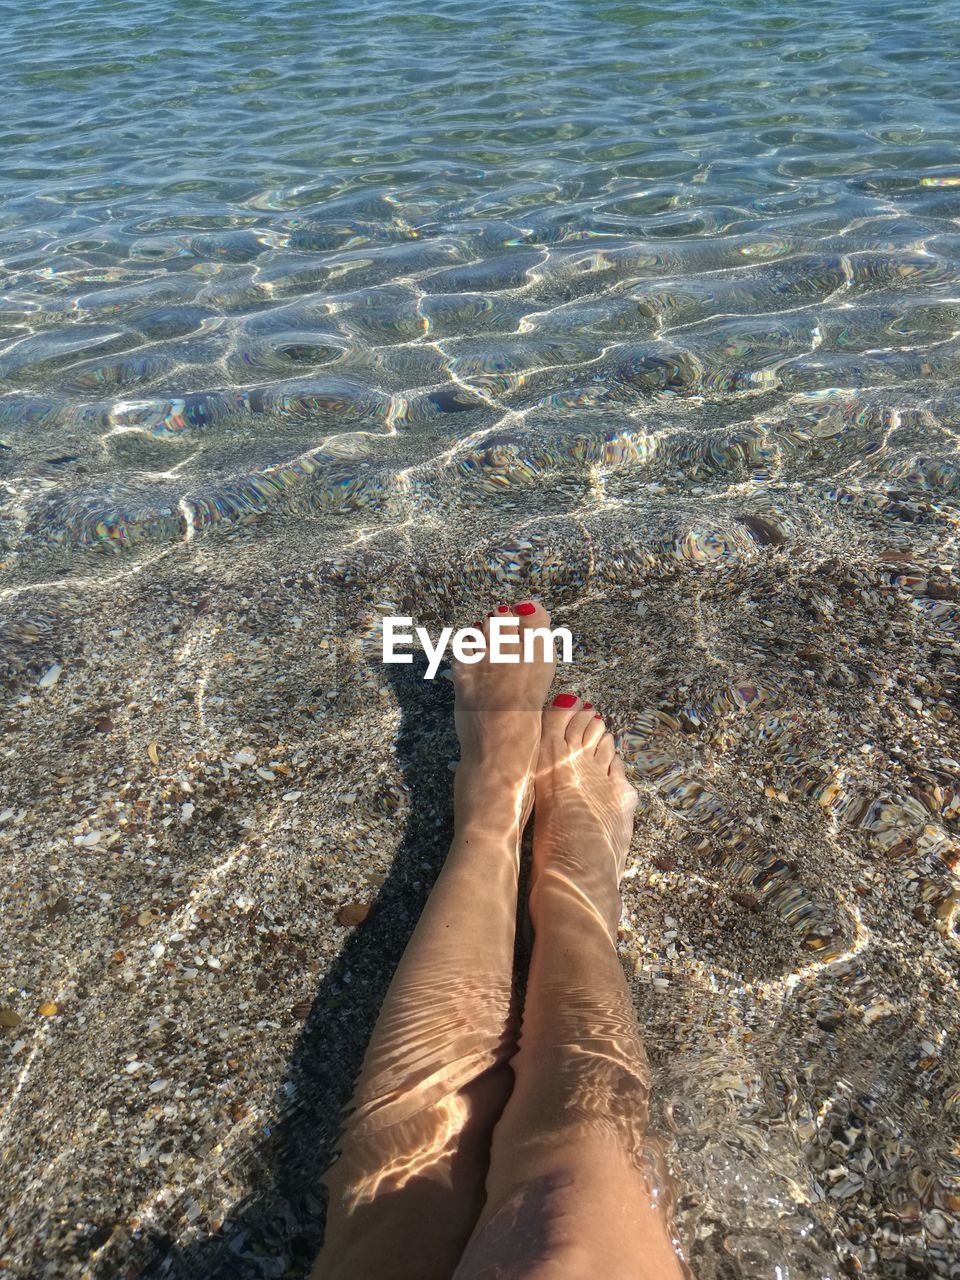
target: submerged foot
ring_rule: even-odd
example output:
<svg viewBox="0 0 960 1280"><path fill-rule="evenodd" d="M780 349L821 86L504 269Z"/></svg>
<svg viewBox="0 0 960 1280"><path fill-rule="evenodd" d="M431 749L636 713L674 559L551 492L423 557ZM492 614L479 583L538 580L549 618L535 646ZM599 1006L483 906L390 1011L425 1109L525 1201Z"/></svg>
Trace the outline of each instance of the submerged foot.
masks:
<svg viewBox="0 0 960 1280"><path fill-rule="evenodd" d="M536 813L530 907L535 926L538 895L548 884L578 898L586 909L597 915L614 939L621 912L620 886L632 834L637 793L628 781L613 738L592 706L571 694L561 694L543 711L539 755L535 778Z"/></svg>
<svg viewBox="0 0 960 1280"><path fill-rule="evenodd" d="M492 662L489 653L491 614L480 625L488 648L478 663L454 662L453 671L455 694L455 721L461 752L455 788L459 820L467 808L474 812L490 802L492 794L509 793L514 800L518 818L526 818L532 799L532 777L537 758L541 728L541 707L555 672L556 663L552 648L537 639L527 660L524 642L526 635L550 627L550 614L539 604L526 602L510 607L499 605L493 614L513 620L508 629L517 633L517 663Z"/></svg>

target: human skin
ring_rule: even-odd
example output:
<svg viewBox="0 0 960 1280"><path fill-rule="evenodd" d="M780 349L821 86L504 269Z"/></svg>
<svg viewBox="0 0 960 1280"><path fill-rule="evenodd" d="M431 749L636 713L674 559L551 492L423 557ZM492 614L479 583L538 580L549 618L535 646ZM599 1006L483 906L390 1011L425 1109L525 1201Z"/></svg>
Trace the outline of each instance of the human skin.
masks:
<svg viewBox="0 0 960 1280"><path fill-rule="evenodd" d="M449 854L387 992L361 1071L337 1161L325 1180L330 1193L326 1240L311 1280L575 1280L602 1275L612 1280L683 1276L641 1151L648 1090L647 1066L614 942L620 910L619 888L637 799L600 717L572 694L542 710L556 665L538 646L531 662L454 664L455 720L462 753L454 782L454 835ZM512 985L521 837L535 798L537 807L530 913L535 935L522 1029ZM513 609L519 629L549 626L548 612L530 601Z"/></svg>

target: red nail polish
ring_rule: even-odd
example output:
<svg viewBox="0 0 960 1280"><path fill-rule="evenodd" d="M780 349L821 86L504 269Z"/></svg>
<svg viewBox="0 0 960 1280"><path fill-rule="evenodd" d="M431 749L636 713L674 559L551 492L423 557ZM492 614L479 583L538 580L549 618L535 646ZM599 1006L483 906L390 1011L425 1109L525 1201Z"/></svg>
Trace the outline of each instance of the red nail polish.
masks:
<svg viewBox="0 0 960 1280"><path fill-rule="evenodd" d="M597 719L602 719L602 715L598 714L597 714L593 717Z"/></svg>
<svg viewBox="0 0 960 1280"><path fill-rule="evenodd" d="M508 607L502 604L497 606L497 612L500 614L508 613L509 611Z"/></svg>
<svg viewBox="0 0 960 1280"><path fill-rule="evenodd" d="M553 705L557 707L566 708L572 707L577 702L577 694L561 693L556 696L553 701Z"/></svg>
<svg viewBox="0 0 960 1280"><path fill-rule="evenodd" d="M583 707L583 709L592 709L592 704L589 702L584 702Z"/></svg>
<svg viewBox="0 0 960 1280"><path fill-rule="evenodd" d="M536 612L536 604L529 602L522 602L516 606L515 611L517 615L524 616L530 615Z"/></svg>

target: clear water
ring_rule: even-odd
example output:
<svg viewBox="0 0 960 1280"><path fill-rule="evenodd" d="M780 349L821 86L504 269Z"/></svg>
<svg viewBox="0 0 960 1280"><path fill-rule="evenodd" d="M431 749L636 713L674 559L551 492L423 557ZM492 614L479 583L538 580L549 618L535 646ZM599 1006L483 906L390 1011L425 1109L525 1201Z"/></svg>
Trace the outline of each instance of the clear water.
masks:
<svg viewBox="0 0 960 1280"><path fill-rule="evenodd" d="M366 628L401 602L427 623L490 599L540 593L579 637L577 680L614 719L644 794L623 944L658 1081L658 1125L678 1181L678 1231L700 1277L956 1276L960 1179L956 994L958 877L957 531L960 514L960 182L957 12L950 0L632 4L295 3L40 1L2 8L0 114L0 454L4 656L17 680L34 681L65 652L66 615L142 642L91 664L124 680L208 691L202 742L229 741L252 716L220 680L219 589L288 592L262 629L279 655L305 556L335 616ZM28 1253L72 1213L96 1242L47 1274L77 1275L100 1248L95 1190L78 1191L83 1213L49 1179L84 1176L65 1136L59 1161L9 1163L18 1246ZM162 1207L167 1166L130 1165L111 1155L111 1225L145 1212L174 1248L210 1232L217 1205L185 1219ZM371 665L354 653L337 669L365 769L389 748L393 704L370 687ZM179 1195L243 1152L244 1134L197 1154L175 1138ZM164 631L182 574L204 576L204 614L171 649ZM26 937L4 980L28 987L31 944ZM121 1233L101 1257L117 1269L139 1254ZM308 654L289 652L294 685L315 680ZM113 999L96 965L84 978L90 1001ZM79 915L91 937L110 936L93 903ZM345 884L364 866L357 851L342 853ZM244 1254L245 1274L282 1274ZM208 1192L226 1214L230 1186ZM42 1051L58 1071L56 1037Z"/></svg>

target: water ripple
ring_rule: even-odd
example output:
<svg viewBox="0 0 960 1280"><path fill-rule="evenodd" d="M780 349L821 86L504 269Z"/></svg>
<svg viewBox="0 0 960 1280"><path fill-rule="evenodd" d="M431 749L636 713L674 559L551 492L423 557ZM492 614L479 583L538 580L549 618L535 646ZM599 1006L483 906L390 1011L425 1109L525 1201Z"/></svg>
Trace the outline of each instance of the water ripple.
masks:
<svg viewBox="0 0 960 1280"><path fill-rule="evenodd" d="M70 9L46 1L9 9L0 125L0 659L9 682L10 803L0 803L0 841L15 829L31 853L11 892L5 991L82 990L96 1008L103 1054L74 1058L56 1023L5 1067L13 1154L4 1160L14 1211L3 1239L24 1275L64 1257L64 1277L137 1273L168 1247L184 1277L212 1274L201 1242L256 1182L253 1134L243 1120L208 1129L230 1096L231 1117L258 1106L257 1135L269 1126L271 1085L293 1042L271 1039L277 1008L234 976L235 1033L257 1024L242 1090L220 1077L220 1001L175 992L183 1045L205 1045L209 1062L172 1068L170 1094L128 1097L105 1065L133 1045L134 975L98 902L159 903L182 870L192 886L231 882L224 919L248 890L267 915L230 933L238 973L268 971L248 941L304 901L304 839L336 893L399 858L397 816L409 799L392 747L399 713L370 655L376 624L385 611L468 624L494 598L539 591L577 639L576 677L619 732L642 798L620 948L652 1051L655 1117L678 1175L678 1228L700 1279L953 1276L960 1232L956 960L960 946L960 171L957 162L955 15L947 1L366 6L82 0ZM225 1242L232 1275L305 1274L317 1206L285 1203ZM309 806L327 826L297 837L287 865L282 847L295 802L248 797L232 760L248 740L268 731L257 787L291 769L283 742L305 742L324 766ZM177 788L206 757L226 791L202 843L192 843ZM37 868L39 902L76 874L74 945L18 904ZM62 1090L64 1114L91 1118L61 1127L41 1104L33 1072L47 1069ZM184 768L167 776L139 741L183 744ZM310 735L350 717L349 755ZM269 999L292 993L301 964L270 972ZM71 842L98 806L104 847ZM90 707L72 698L67 658L78 658ZM37 682L56 666L59 691L38 697Z"/></svg>

